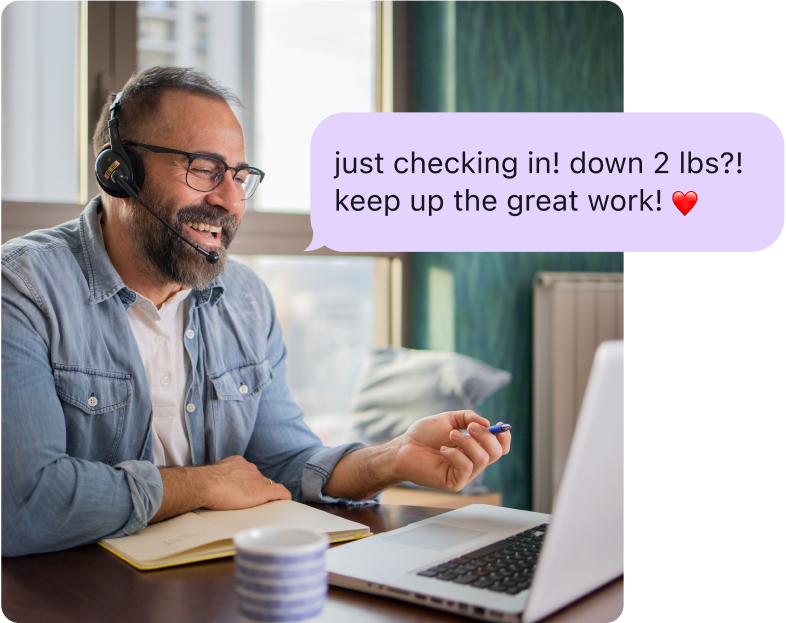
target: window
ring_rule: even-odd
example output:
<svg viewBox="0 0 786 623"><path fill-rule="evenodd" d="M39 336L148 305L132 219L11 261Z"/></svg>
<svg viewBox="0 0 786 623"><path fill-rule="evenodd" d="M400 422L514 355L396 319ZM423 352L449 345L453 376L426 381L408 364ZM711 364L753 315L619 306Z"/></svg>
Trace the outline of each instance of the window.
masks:
<svg viewBox="0 0 786 623"><path fill-rule="evenodd" d="M137 2L138 29L137 50L137 68L143 70L157 65L194 67L204 70L226 86L240 93L242 89L242 75L243 67L241 57L243 50L242 32L243 16L243 2L164 2L155 0Z"/></svg>
<svg viewBox="0 0 786 623"><path fill-rule="evenodd" d="M337 112L374 112L375 7L373 2L332 1L259 2L256 6L256 94L255 159L267 174L254 207L263 211L310 212L310 142L313 131L322 120Z"/></svg>
<svg viewBox="0 0 786 623"><path fill-rule="evenodd" d="M311 421L345 415L349 412L349 400L364 358L374 345L379 330L375 325L375 264L380 258L328 256L262 256L235 256L241 261L254 269L271 291L282 327L288 354L288 381L295 399Z"/></svg>
<svg viewBox="0 0 786 623"><path fill-rule="evenodd" d="M2 196L3 200L76 203L79 197L80 141L79 132L80 4L76 2L52 2L14 2L5 7L2 16Z"/></svg>

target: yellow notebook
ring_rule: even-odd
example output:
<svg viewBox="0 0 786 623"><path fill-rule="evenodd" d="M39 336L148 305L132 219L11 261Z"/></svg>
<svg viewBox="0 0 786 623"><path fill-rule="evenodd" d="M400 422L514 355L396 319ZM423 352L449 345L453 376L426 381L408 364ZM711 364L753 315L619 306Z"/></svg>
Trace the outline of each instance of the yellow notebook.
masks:
<svg viewBox="0 0 786 623"><path fill-rule="evenodd" d="M325 512L293 501L281 500L246 509L229 511L197 510L151 525L135 534L118 538L100 540L99 544L139 570L149 570L235 555L232 538L240 530L253 527L285 525L289 527L307 528L327 534L331 543L352 540L372 535L367 526Z"/></svg>

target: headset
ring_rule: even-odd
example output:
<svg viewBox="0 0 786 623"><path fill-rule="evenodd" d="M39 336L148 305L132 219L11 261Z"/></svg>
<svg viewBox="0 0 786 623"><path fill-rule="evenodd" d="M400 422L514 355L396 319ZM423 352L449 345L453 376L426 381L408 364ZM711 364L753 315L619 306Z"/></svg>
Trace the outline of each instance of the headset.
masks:
<svg viewBox="0 0 786 623"><path fill-rule="evenodd" d="M116 110L119 106L124 91L120 91L116 96L110 108L110 117L108 125L110 144L97 155L95 166L95 175L100 188L112 196L119 198L133 197L137 201L162 223L184 241L198 252L203 255L208 263L214 264L220 259L216 251L207 252L181 234L139 198L138 194L144 182L145 176L144 167L141 159L134 150L126 151L121 141L119 133L119 121L116 116Z"/></svg>

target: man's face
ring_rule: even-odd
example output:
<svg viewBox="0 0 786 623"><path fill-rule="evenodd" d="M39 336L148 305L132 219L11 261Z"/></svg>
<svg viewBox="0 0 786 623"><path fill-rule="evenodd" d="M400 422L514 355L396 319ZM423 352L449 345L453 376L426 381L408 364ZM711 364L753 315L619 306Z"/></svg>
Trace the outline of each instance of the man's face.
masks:
<svg viewBox="0 0 786 623"><path fill-rule="evenodd" d="M219 261L211 266L202 255L186 244L134 200L132 207L132 217L127 226L143 256L166 282L199 289L204 288L222 273L227 259L227 249L234 236L245 209L245 202L238 198L231 171L227 172L219 185L213 191L201 192L190 188L186 182L188 159L184 156L169 154L156 154L137 148L145 163L145 182L139 196L175 229L205 251L218 251ZM180 91L171 90L164 94L154 123L146 134L144 142L155 145L189 152L215 155L231 166L239 166L245 162L242 130L234 114L226 103Z"/></svg>

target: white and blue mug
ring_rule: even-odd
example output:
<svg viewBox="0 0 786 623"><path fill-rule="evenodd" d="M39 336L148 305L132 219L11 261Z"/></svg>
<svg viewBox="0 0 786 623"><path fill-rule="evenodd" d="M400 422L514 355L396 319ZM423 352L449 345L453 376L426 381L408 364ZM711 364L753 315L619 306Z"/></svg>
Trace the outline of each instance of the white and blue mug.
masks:
<svg viewBox="0 0 786 623"><path fill-rule="evenodd" d="M323 534L308 529L277 527L262 527L244 530L235 535L234 543L237 554L235 560L238 603L242 621L246 623L305 623L318 620L325 603L327 591L327 574L325 568L325 552L328 546L328 538Z"/></svg>

